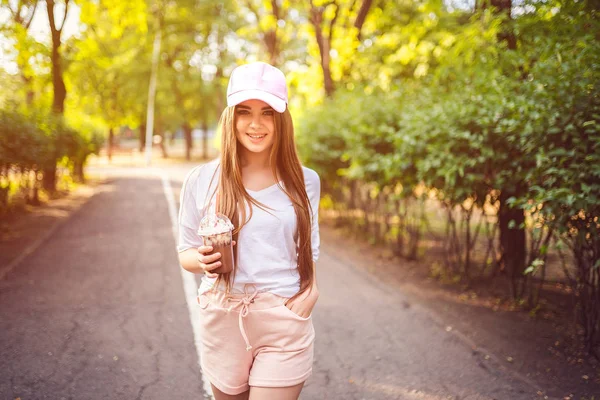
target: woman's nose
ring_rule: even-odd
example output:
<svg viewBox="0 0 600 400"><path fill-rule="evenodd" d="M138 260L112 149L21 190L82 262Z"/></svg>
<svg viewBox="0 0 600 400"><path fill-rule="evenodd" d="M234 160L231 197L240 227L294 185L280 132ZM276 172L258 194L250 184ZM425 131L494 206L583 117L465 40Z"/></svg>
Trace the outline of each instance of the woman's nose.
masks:
<svg viewBox="0 0 600 400"><path fill-rule="evenodd" d="M260 116L254 116L251 121L250 123L250 127L259 127L260 125Z"/></svg>

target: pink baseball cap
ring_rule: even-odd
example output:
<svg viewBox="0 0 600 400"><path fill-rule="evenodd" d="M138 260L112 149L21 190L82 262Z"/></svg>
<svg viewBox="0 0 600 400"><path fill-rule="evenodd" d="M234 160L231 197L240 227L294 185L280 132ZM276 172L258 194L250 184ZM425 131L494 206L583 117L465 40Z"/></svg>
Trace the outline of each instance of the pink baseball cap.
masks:
<svg viewBox="0 0 600 400"><path fill-rule="evenodd" d="M269 105L276 111L280 113L285 111L288 100L287 86L284 74L277 68L263 62L254 62L248 64L242 65L234 69L230 77L227 92L227 106L234 106L247 100L254 99L263 101Z"/></svg>

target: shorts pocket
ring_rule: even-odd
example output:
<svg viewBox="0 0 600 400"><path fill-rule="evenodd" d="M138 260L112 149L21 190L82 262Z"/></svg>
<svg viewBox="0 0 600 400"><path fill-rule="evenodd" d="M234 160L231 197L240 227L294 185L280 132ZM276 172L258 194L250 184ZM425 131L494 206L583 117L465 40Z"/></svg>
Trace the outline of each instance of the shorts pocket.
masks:
<svg viewBox="0 0 600 400"><path fill-rule="evenodd" d="M222 306L222 302L219 300L218 295L214 290L209 290L197 296L198 307L202 310L210 309L221 310L225 311L227 308Z"/></svg>
<svg viewBox="0 0 600 400"><path fill-rule="evenodd" d="M200 308L201 309L206 309L208 306L210 302L210 298L205 294L207 293L204 293L198 296L197 297L197 301Z"/></svg>
<svg viewBox="0 0 600 400"><path fill-rule="evenodd" d="M291 316L296 319L302 321L308 321L311 319L312 315L312 313L307 317L302 317L300 316L290 309L284 304L279 307L282 308L283 308L284 313Z"/></svg>

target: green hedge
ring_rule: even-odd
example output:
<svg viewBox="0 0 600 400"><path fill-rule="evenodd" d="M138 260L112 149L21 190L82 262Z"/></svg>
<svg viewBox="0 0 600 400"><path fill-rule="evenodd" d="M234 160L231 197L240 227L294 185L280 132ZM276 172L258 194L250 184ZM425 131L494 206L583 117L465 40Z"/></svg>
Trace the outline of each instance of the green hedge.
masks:
<svg viewBox="0 0 600 400"><path fill-rule="evenodd" d="M8 205L7 197L8 190L11 185L9 181L10 172L15 173L20 176L20 182L12 182L12 186L24 186L24 190L37 189L40 179L45 171L55 171L57 163L61 160L68 158L71 169L71 175L77 180L83 180L83 166L88 155L98 152L102 143L102 137L92 129L78 131L69 127L62 118L51 114L37 113L31 112L26 114L15 110L0 110L0 176L3 180L2 187L2 206L5 212ZM33 182L28 182L31 170L35 177Z"/></svg>
<svg viewBox="0 0 600 400"><path fill-rule="evenodd" d="M331 188L355 181L365 182L379 188L402 185L404 197L414 196L416 188L424 186L450 207L461 204L468 198L481 208L485 202L499 202L512 215L532 215L536 228L535 246L529 247L527 264L515 275L524 279L545 263L549 240L554 237L568 243L577 264L577 275L573 283L580 299L581 321L586 331L586 340L591 349L597 346L600 329L600 89L600 24L594 14L584 12L574 5L574 9L541 18L523 17L511 26L518 34L518 49L509 50L493 36L483 34L475 49L468 49L469 37L456 33L455 45L447 49L428 76L396 82L392 91L358 86L350 91L341 89L330 99L301 117L298 123L300 151L305 162L316 169ZM521 219L508 225L509 230L523 230L525 222ZM476 26L481 20L473 19L468 27ZM473 30L462 26L467 35Z"/></svg>

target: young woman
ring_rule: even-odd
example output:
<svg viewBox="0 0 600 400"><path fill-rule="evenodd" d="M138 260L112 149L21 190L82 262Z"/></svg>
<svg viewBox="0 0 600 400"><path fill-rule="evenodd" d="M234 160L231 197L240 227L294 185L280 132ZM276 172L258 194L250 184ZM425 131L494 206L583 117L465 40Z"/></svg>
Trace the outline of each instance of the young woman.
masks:
<svg viewBox="0 0 600 400"><path fill-rule="evenodd" d="M222 114L219 126L222 139L221 153L218 159L195 168L188 174L181 193L178 248L180 264L188 271L204 274L198 296L202 342L201 365L203 372L209 379L216 399L285 400L297 399L305 381L312 372L314 331L311 314L318 297L315 275L315 263L319 254L318 210L320 193L320 180L315 171L301 166L295 146L292 119L287 107L287 87L284 74L273 66L258 62L241 66L232 71L227 92L227 107ZM218 274L211 272L221 266L221 253L212 253L212 247L204 246L197 232L201 218L208 213L222 213L233 222L234 266L232 273Z"/></svg>

